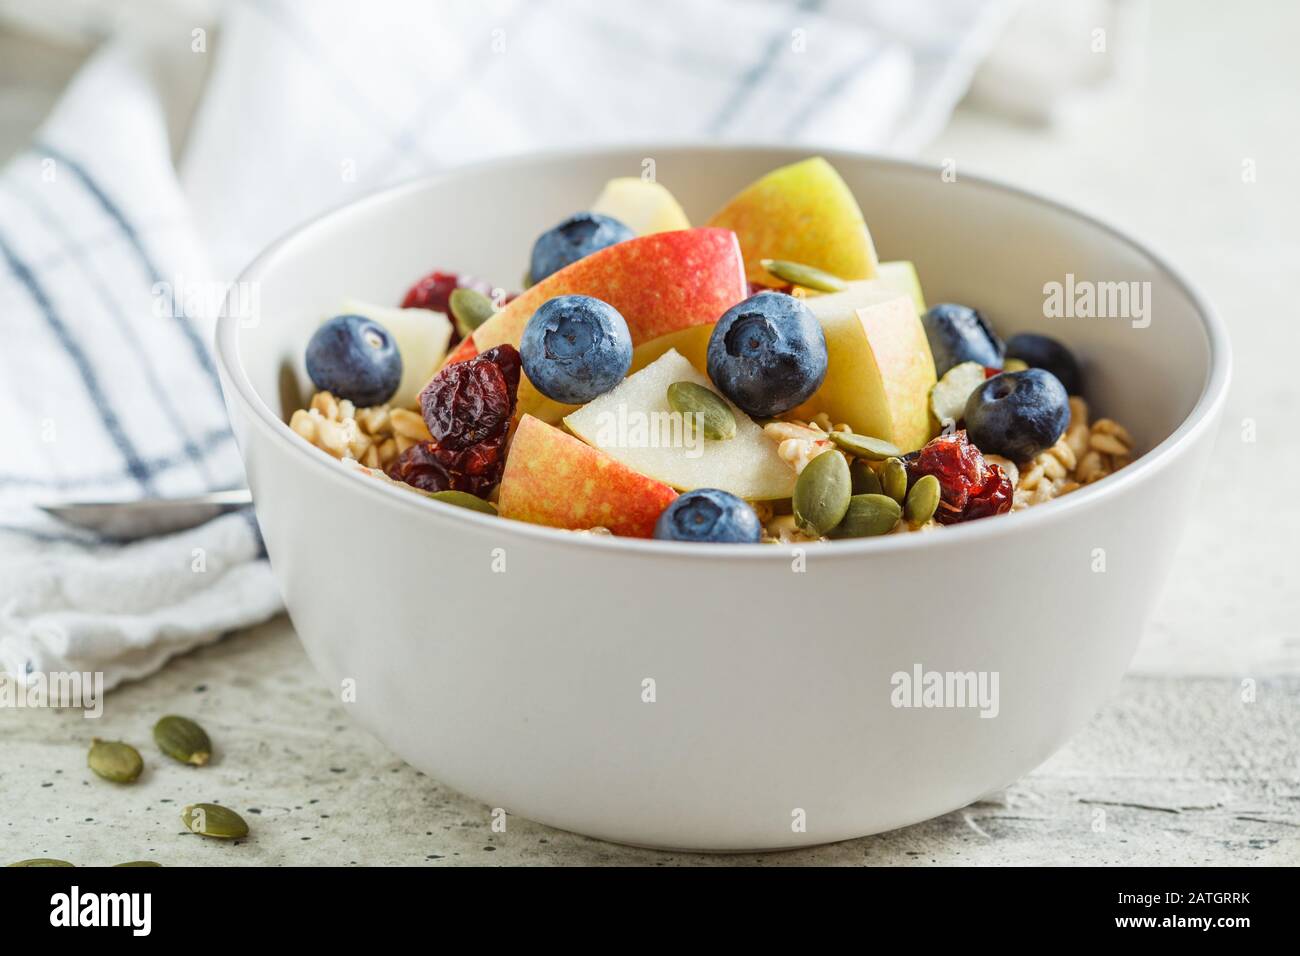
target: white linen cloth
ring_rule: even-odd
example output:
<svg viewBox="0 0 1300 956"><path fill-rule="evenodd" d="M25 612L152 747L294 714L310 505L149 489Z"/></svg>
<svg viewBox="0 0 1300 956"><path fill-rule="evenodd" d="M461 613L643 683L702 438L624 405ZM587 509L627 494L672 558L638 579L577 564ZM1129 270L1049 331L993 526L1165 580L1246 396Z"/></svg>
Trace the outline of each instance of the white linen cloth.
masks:
<svg viewBox="0 0 1300 956"><path fill-rule="evenodd" d="M215 7L217 22L200 22L202 4L151 2L148 18L135 12L82 70L31 145L0 171L0 668L19 679L34 672L103 671L106 688L151 673L170 656L275 614L280 604L251 514L234 514L183 534L122 546L58 524L31 506L37 498L110 499L191 494L243 483L208 347L219 293L263 245L306 218L386 184L446 165L540 147L657 140L771 141L898 151L914 150L942 126L1004 18L1006 5L967 0L916 2L661 0L646 3L551 0L440 3L244 0ZM10 0L31 21L42 8Z"/></svg>

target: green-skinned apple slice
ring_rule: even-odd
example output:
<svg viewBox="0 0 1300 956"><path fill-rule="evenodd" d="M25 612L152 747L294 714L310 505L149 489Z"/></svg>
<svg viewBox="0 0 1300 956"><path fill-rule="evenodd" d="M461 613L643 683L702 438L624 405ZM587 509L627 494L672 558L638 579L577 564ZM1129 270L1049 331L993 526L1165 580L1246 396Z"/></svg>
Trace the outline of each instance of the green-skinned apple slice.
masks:
<svg viewBox="0 0 1300 956"><path fill-rule="evenodd" d="M882 284L893 290L907 293L913 298L919 314L924 314L927 309L918 274L913 263L904 259L895 261L881 262L878 267L877 278Z"/></svg>
<svg viewBox="0 0 1300 956"><path fill-rule="evenodd" d="M674 348L623 381L620 385L565 417L564 423L573 433L635 471L680 490L713 487L752 500L789 498L797 478L792 467L778 456L776 444L744 412L731 405L736 422L736 437L721 441L705 440L692 423L671 410L667 396L668 386L680 382L691 382L717 392L710 381Z"/></svg>
<svg viewBox="0 0 1300 956"><path fill-rule="evenodd" d="M814 157L773 170L744 189L710 220L709 225L734 230L739 240L749 281L777 287L785 283L767 272L760 261L765 258L784 260L815 267L846 281L873 278L877 267L876 253L860 208L847 184L825 158Z"/></svg>

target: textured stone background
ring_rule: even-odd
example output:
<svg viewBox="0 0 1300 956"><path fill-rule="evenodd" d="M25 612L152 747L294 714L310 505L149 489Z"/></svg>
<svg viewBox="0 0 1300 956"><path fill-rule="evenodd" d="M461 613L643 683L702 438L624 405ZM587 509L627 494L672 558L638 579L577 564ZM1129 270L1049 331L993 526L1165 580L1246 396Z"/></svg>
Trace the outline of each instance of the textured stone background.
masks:
<svg viewBox="0 0 1300 956"><path fill-rule="evenodd" d="M287 624L280 620L178 660L160 675L114 693L102 719L89 722L75 712L11 711L5 714L4 760L0 764L0 844L6 857L55 856L86 866L149 858L167 865L723 864L787 865L1061 863L1205 864L1300 863L1300 788L1294 764L1295 731L1300 724L1300 677L1263 681L1253 704L1242 703L1236 679L1128 677L1117 697L1072 744L998 798L903 830L809 850L736 856L665 853L606 844L509 816L505 833L492 833L489 808L449 790L405 765L350 721L341 704L320 686ZM167 711L191 714L209 729L217 749L212 763L202 770L184 767L158 755L149 736L152 723ZM136 742L146 759L146 772L133 786L116 786L97 779L84 764L90 734ZM249 840L226 844L188 834L179 821L180 807L191 802L220 802L238 810L253 828Z"/></svg>

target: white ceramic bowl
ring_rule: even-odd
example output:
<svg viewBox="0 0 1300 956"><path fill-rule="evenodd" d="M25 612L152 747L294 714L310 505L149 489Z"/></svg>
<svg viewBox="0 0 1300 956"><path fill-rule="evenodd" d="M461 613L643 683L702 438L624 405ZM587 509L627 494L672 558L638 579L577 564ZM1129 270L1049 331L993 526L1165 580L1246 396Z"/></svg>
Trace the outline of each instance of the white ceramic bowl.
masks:
<svg viewBox="0 0 1300 956"><path fill-rule="evenodd" d="M729 850L789 847L840 840L906 825L954 809L1016 780L1059 748L1101 705L1126 668L1163 583L1223 406L1231 362L1223 326L1183 278L1143 245L1080 213L1018 190L970 176L945 184L934 168L853 154L827 153L856 193L883 257L915 260L930 302L958 301L979 306L1004 335L1037 328L1065 340L1085 359L1092 407L1127 424L1146 453L1124 471L1041 508L940 531L811 547L802 572L789 549L771 546L698 546L577 536L446 507L354 472L295 437L283 421L308 386L300 357L312 329L346 297L396 304L413 279L438 266L513 284L538 233L589 202L608 177L639 174L646 156L698 223L747 182L806 153L784 148L674 147L541 155L475 166L400 186L324 216L273 246L242 277L260 285L261 322L250 328L223 318L217 336L223 383L272 564L297 631L329 688L355 681L355 718L411 764L492 807L595 837L651 846ZM1069 274L1088 280L1150 282L1154 320L1143 330L1124 319L1044 319L1044 286ZM895 707L893 674L923 671L997 673L998 709Z"/></svg>

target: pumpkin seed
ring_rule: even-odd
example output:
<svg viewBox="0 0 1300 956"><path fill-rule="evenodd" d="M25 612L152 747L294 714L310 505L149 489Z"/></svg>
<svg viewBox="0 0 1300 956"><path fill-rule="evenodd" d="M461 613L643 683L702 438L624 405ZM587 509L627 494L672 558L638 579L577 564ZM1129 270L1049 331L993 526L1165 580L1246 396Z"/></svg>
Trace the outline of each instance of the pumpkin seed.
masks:
<svg viewBox="0 0 1300 956"><path fill-rule="evenodd" d="M211 742L206 732L194 721L184 717L175 715L167 715L160 719L153 728L153 735L156 743L164 753L180 762L197 766L203 766L209 761L211 754Z"/></svg>
<svg viewBox="0 0 1300 956"><path fill-rule="evenodd" d="M429 498L467 509L494 516L498 513L496 508L490 503L472 494L456 490L446 490L428 493Z"/></svg>
<svg viewBox="0 0 1300 956"><path fill-rule="evenodd" d="M897 447L886 441L849 432L831 432L829 436L832 442L841 449L857 457L875 461L882 461L890 457L899 457L901 453Z"/></svg>
<svg viewBox="0 0 1300 956"><path fill-rule="evenodd" d="M534 284L532 280L531 273L526 270L521 279L521 289L525 290L529 288Z"/></svg>
<svg viewBox="0 0 1300 956"><path fill-rule="evenodd" d="M15 862L7 865L7 867L73 867L75 865L67 861L49 858L34 858Z"/></svg>
<svg viewBox="0 0 1300 956"><path fill-rule="evenodd" d="M961 363L949 369L931 389L929 399L930 410L936 422L942 428L947 422L956 422L964 417L965 408L970 396L985 380L985 369L980 363L971 361Z"/></svg>
<svg viewBox="0 0 1300 956"><path fill-rule="evenodd" d="M830 532L830 537L837 539L865 537L886 534L893 530L903 512L896 500L881 494L860 494L852 497L844 518L838 526Z"/></svg>
<svg viewBox="0 0 1300 956"><path fill-rule="evenodd" d="M237 813L224 806L208 803L185 806L180 817L187 829L194 833L215 838L228 839L244 837L249 833L247 823Z"/></svg>
<svg viewBox="0 0 1300 956"><path fill-rule="evenodd" d="M792 506L797 525L807 534L820 537L838 525L843 518L849 506L852 482L847 461L837 450L827 450L809 462L797 479L792 498Z"/></svg>
<svg viewBox="0 0 1300 956"><path fill-rule="evenodd" d="M850 469L852 481L852 494L856 495L863 494L882 494L880 479L865 459L854 459L850 464Z"/></svg>
<svg viewBox="0 0 1300 956"><path fill-rule="evenodd" d="M847 288L847 284L841 279L823 270L800 263L783 260L764 258L759 261L765 270L774 276L790 284L822 292L838 292Z"/></svg>
<svg viewBox="0 0 1300 956"><path fill-rule="evenodd" d="M671 384L667 390L667 402L673 410L683 415L699 415L704 437L713 440L730 440L736 435L736 420L730 406L719 396L709 389L694 382L684 381Z"/></svg>
<svg viewBox="0 0 1300 956"><path fill-rule="evenodd" d="M113 867L160 867L163 865L153 861L131 861L122 863L116 864Z"/></svg>
<svg viewBox="0 0 1300 956"><path fill-rule="evenodd" d="M142 758L136 749L128 744L118 741L105 741L94 738L88 756L88 766L100 777L118 783L128 783L137 779L144 768Z"/></svg>
<svg viewBox="0 0 1300 956"><path fill-rule="evenodd" d="M449 308L458 330L463 338L467 338L480 326L495 314L496 309L491 300L481 292L470 288L458 288L453 290L449 298Z"/></svg>
<svg viewBox="0 0 1300 956"><path fill-rule="evenodd" d="M905 498L907 490L907 476L906 465L898 458L892 457L887 459L879 474L883 493L901 505Z"/></svg>
<svg viewBox="0 0 1300 956"><path fill-rule="evenodd" d="M1016 358L1007 358L1003 364L1002 371L1006 372L1021 371L1028 369L1030 366L1024 360Z"/></svg>
<svg viewBox="0 0 1300 956"><path fill-rule="evenodd" d="M940 483L936 475L923 475L912 487L906 496L905 513L909 522L915 525L923 524L932 518L939 504L941 493Z"/></svg>

